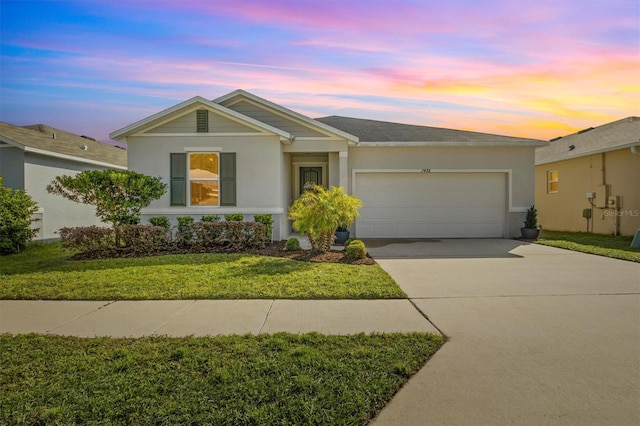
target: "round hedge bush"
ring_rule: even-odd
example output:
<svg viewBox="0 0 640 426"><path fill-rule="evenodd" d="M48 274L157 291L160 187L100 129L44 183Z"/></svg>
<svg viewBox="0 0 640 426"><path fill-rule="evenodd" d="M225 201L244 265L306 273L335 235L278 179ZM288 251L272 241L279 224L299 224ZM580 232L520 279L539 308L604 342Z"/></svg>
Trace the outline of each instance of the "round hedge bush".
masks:
<svg viewBox="0 0 640 426"><path fill-rule="evenodd" d="M364 259L367 255L367 251L364 243L360 240L352 240L345 250L345 256L349 259Z"/></svg>
<svg viewBox="0 0 640 426"><path fill-rule="evenodd" d="M300 243L298 239L294 237L291 237L286 241L285 246L285 250L288 251L297 251L301 250Z"/></svg>

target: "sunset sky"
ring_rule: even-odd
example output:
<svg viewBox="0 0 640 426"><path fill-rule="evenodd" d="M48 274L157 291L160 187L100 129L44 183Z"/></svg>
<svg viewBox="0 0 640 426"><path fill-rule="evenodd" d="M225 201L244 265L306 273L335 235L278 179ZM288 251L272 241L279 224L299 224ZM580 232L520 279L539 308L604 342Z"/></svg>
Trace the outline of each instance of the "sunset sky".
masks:
<svg viewBox="0 0 640 426"><path fill-rule="evenodd" d="M547 139L640 113L640 2L636 0L393 0L264 0L152 0L0 1L0 120L18 125L41 123L108 142L109 133L196 95L212 100L239 87L311 117L337 115Z"/></svg>

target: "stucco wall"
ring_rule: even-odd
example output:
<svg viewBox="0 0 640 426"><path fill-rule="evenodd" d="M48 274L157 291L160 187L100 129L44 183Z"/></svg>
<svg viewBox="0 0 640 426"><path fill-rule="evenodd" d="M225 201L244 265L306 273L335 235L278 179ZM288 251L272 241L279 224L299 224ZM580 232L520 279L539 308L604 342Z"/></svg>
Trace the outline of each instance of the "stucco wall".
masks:
<svg viewBox="0 0 640 426"><path fill-rule="evenodd" d="M536 166L535 176L536 188L536 202L539 212L539 221L545 229L581 232L587 231L587 220L582 217L583 210L592 207L586 196L587 192L597 192L600 196L603 183L608 185L608 195L619 195L623 202L619 210L593 207L593 220L589 230L595 233L612 234L616 233L616 221L619 221L619 232L623 235L633 235L640 226L640 156L632 154L629 148L616 151ZM547 173L552 170L558 170L559 184L557 193L547 193ZM603 205L603 200L593 200L596 206Z"/></svg>
<svg viewBox="0 0 640 426"><path fill-rule="evenodd" d="M105 168L30 153L25 153L25 188L27 192L38 204L42 212L41 221L34 225L40 229L39 239L45 239L58 238L56 231L63 227L89 226L94 225L107 226L98 219L95 214L95 207L72 202L58 195L49 194L45 187L57 176L66 174L73 176L84 170L101 170Z"/></svg>
<svg viewBox="0 0 640 426"><path fill-rule="evenodd" d="M511 170L511 187L507 184L507 189L511 196L511 206L507 205L507 237L515 237L520 235L520 229L523 223L526 209L534 203L534 147L373 147L357 147L349 149L349 186L353 188L352 178L354 169L440 169ZM506 180L509 174L505 173Z"/></svg>
<svg viewBox="0 0 640 426"><path fill-rule="evenodd" d="M5 186L15 189L24 189L24 151L17 148L4 145L5 146L0 146L0 173L4 178Z"/></svg>
<svg viewBox="0 0 640 426"><path fill-rule="evenodd" d="M235 137L223 136L178 136L174 137L160 136L156 137L128 137L128 153L129 169L147 175L160 177L168 185L170 177L170 153L184 153L186 147L219 149L223 152L236 152L236 189L237 205L232 207L206 207L202 206L186 207L170 206L169 192L143 210L143 220L151 216L164 215L174 220L178 216L193 215L197 220L203 215L223 215L229 213L242 213L249 218L254 214L272 213L277 224L273 231L279 230L282 219L278 216L284 213L285 196L281 188L284 177L283 157L281 151L278 136L241 136ZM280 235L274 235L278 239Z"/></svg>

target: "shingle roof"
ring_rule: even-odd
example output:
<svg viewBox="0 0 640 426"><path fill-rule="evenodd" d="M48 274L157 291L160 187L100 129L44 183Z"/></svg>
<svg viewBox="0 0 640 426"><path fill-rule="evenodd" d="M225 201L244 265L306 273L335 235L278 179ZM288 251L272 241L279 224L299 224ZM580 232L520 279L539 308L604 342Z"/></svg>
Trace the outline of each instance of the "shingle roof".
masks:
<svg viewBox="0 0 640 426"><path fill-rule="evenodd" d="M544 164L604 152L612 151L640 145L640 117L632 116L623 119L585 130L556 139L552 140L550 146L536 149L536 156L535 165Z"/></svg>
<svg viewBox="0 0 640 426"><path fill-rule="evenodd" d="M522 138L476 132L389 122L366 119L362 119L338 116L329 116L316 119L316 120L359 137L361 143L407 144L418 143L481 145L485 144L498 145L502 144L507 145L513 144L542 146L548 144L543 141L534 139Z"/></svg>
<svg viewBox="0 0 640 426"><path fill-rule="evenodd" d="M11 141L22 146L52 153L75 157L80 161L87 161L105 163L126 168L127 158L126 150L101 142L58 129L42 124L26 126L16 126L8 123L0 122L0 141L6 142Z"/></svg>

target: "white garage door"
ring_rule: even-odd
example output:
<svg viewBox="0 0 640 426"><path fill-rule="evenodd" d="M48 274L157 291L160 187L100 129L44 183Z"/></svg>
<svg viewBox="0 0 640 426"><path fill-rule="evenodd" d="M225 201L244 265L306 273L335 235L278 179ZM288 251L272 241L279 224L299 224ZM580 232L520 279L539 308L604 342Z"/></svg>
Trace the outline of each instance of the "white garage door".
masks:
<svg viewBox="0 0 640 426"><path fill-rule="evenodd" d="M356 220L356 234L358 238L503 238L505 226L505 210L506 190L505 175L501 173L356 173L355 193L364 202L360 212L361 216Z"/></svg>

